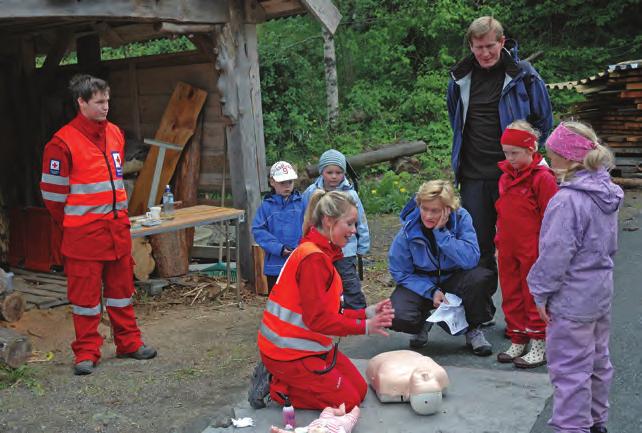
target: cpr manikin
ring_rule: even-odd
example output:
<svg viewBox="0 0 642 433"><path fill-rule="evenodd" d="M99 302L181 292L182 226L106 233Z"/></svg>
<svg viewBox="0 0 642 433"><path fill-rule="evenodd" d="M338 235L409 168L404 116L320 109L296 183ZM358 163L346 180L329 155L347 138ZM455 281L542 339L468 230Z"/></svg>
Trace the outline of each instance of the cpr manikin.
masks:
<svg viewBox="0 0 642 433"><path fill-rule="evenodd" d="M410 401L411 406L416 413L423 415L433 414L440 410L443 395L449 385L449 381L446 371L430 358L413 351L400 350L380 354L370 359L366 372L366 379L375 391L378 398L382 403L393 402L403 402Z"/></svg>

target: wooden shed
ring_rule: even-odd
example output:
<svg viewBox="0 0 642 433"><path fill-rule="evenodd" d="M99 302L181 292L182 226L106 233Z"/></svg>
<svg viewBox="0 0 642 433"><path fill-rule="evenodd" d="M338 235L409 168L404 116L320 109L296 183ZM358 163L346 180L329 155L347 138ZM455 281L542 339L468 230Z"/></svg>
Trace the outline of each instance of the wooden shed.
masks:
<svg viewBox="0 0 642 433"><path fill-rule="evenodd" d="M39 189L41 158L44 145L55 131L73 117L73 107L66 90L69 79L74 73L85 72L105 78L111 85L111 106L109 119L124 130L128 142L140 142L153 136L176 84L181 81L206 91L208 95L202 112L200 156L200 173L197 187L200 192L219 192L225 174L235 207L246 211L246 222L242 224L239 244L241 252L241 271L246 279L252 280L252 269L250 224L267 184L256 25L267 20L310 12L333 34L341 17L330 0L121 0L99 1L64 0L0 0L0 111L0 132L2 139L0 198L3 211L0 217L0 236L5 249L0 261L6 261L6 248L8 232L6 210L15 207L41 205ZM171 38L179 35L188 36L197 50L168 54L108 60L101 59L103 49L152 39ZM65 55L75 50L78 63L60 66Z"/></svg>

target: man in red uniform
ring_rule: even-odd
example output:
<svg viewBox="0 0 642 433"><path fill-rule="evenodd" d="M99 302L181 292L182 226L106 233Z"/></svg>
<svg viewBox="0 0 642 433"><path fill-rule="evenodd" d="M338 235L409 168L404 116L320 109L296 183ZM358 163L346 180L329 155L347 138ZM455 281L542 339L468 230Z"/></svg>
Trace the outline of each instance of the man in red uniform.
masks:
<svg viewBox="0 0 642 433"><path fill-rule="evenodd" d="M77 75L70 81L70 90L79 112L73 120L56 132L50 142L45 146L40 187L45 205L56 222L63 227L62 253L68 281L68 298L72 305L76 339L71 345L75 355L74 374L79 375L91 374L100 358L100 349L103 339L98 330L103 305L110 318L118 357L128 357L141 360L155 358L157 351L142 342L132 303L132 296L134 292L130 226L127 209L127 198L123 183L124 135L118 127L106 120L109 107L109 86L104 80L87 75ZM103 297L101 304L101 290L104 286Z"/></svg>

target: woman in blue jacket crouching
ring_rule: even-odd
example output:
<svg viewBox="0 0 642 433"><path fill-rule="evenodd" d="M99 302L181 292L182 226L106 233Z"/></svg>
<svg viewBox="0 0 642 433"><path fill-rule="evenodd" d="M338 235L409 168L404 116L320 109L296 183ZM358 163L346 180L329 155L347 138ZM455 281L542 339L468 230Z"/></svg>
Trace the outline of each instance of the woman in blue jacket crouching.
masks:
<svg viewBox="0 0 642 433"><path fill-rule="evenodd" d="M495 310L492 300L496 285L496 276L491 271L478 266L480 252L471 217L467 211L460 207L458 198L451 183L443 180L435 180L424 183L419 189L414 200L410 201L401 213L402 227L393 241L388 254L390 272L396 283L391 299L395 314L391 329L416 335L410 342L411 347L418 348L426 345L432 324L426 321L432 310L444 302L446 292L461 297L469 327L466 334L466 342L477 356L489 356L492 352L492 347L483 334L480 324L492 320Z"/></svg>

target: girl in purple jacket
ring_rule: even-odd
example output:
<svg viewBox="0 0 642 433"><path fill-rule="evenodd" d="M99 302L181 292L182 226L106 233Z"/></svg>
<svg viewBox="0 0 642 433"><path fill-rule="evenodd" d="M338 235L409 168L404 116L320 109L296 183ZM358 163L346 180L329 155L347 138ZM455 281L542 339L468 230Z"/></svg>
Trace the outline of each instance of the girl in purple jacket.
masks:
<svg viewBox="0 0 642 433"><path fill-rule="evenodd" d="M618 211L624 192L613 183L607 170L613 166L613 157L607 149L598 143L598 138L592 128L579 122L562 122L545 142L552 166L561 181L559 192L551 199L544 214L539 241L539 257L529 273L527 280L541 318L547 323L546 350L549 374L554 387L553 415L549 423L556 432L572 433L606 433L609 388L613 377L613 369L608 350L611 305L613 294L613 258L617 248Z"/></svg>

